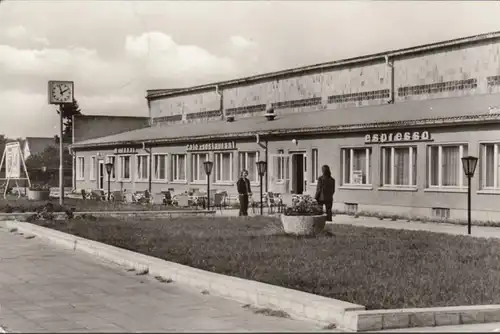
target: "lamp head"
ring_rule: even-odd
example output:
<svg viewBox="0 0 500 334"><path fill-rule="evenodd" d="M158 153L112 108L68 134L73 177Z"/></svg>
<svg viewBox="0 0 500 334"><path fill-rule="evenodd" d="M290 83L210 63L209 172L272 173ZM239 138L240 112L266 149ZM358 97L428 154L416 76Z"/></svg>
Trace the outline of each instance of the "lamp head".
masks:
<svg viewBox="0 0 500 334"><path fill-rule="evenodd" d="M256 163L257 165L259 176L263 176L266 173L267 163L266 161L259 161Z"/></svg>
<svg viewBox="0 0 500 334"><path fill-rule="evenodd" d="M206 161L203 163L206 175L210 175L212 170L213 164L214 163L210 161Z"/></svg>
<svg viewBox="0 0 500 334"><path fill-rule="evenodd" d="M464 172L467 177L473 177L474 175L477 164L478 158L473 156L467 156L462 158L462 163Z"/></svg>
<svg viewBox="0 0 500 334"><path fill-rule="evenodd" d="M113 163L109 162L105 164L106 172L107 170L108 175L111 174L113 167Z"/></svg>

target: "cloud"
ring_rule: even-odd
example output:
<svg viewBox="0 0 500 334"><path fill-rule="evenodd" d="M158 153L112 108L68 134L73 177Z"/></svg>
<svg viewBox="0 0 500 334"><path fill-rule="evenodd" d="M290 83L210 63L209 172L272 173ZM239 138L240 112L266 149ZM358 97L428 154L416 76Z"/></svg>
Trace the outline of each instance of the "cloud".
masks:
<svg viewBox="0 0 500 334"><path fill-rule="evenodd" d="M232 44L234 46L238 48L245 49L254 48L258 45L255 42L242 36L238 35L234 35L230 37L230 41Z"/></svg>
<svg viewBox="0 0 500 334"><path fill-rule="evenodd" d="M17 25L19 26L11 26L4 30L4 36L16 42L34 42L37 44L41 44L45 46L49 46L50 44L49 40L45 37L36 35L30 32L23 26Z"/></svg>
<svg viewBox="0 0 500 334"><path fill-rule="evenodd" d="M135 36L126 36L125 50L129 56L137 61L146 63L147 75L158 78L167 78L170 80L185 84L196 84L197 80L213 81L216 78L227 77L233 75L237 70L237 64L233 59L223 56L218 56L196 45L185 45L179 44L170 36L161 32L154 31Z"/></svg>

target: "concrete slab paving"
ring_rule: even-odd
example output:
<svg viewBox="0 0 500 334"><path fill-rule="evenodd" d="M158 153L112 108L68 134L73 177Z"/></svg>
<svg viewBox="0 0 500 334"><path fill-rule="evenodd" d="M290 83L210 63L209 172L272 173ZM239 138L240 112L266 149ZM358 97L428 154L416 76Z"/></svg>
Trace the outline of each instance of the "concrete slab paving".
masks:
<svg viewBox="0 0 500 334"><path fill-rule="evenodd" d="M255 314L244 308L242 304L216 296L204 295L199 291L174 283L162 283L149 275L140 276L135 273L84 254L63 249L35 238L29 239L15 233L11 233L5 228L0 228L0 326L11 332L34 332L38 333L57 332L115 332L218 331L278 331L282 332L299 331L320 331L321 327L314 323Z"/></svg>

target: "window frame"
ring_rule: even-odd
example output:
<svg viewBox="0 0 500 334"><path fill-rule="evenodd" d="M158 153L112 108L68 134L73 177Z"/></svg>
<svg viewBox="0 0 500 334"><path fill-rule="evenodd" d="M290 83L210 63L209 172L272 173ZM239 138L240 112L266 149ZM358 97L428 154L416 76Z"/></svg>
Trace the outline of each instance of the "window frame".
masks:
<svg viewBox="0 0 500 334"><path fill-rule="evenodd" d="M369 187L371 189L373 186L373 178L372 174L373 168L372 163L373 147L367 146L353 146L351 147L341 147L341 159L342 163L341 167L342 175L341 177L342 183L341 182L342 187L346 187L363 188ZM356 150L362 150L365 149L365 160L366 178L367 182L359 184L352 183L354 176L353 172L354 152ZM347 154L349 154L349 179L347 178L346 167L347 158ZM348 179L351 182L347 182ZM382 185L383 187L383 180Z"/></svg>
<svg viewBox="0 0 500 334"><path fill-rule="evenodd" d="M171 177L172 183L187 183L187 177L188 179L187 170L187 166L188 154L186 153L172 153L171 156L171 167L172 165L171 172ZM179 156L183 156L185 157L184 162L184 172L185 178L183 179L179 179L175 177L174 178L175 174L179 175L178 168L178 158ZM175 162L175 169L174 166L174 160Z"/></svg>
<svg viewBox="0 0 500 334"><path fill-rule="evenodd" d="M78 156L77 159L77 172L76 179L79 181L84 181L85 179L85 157L83 156Z"/></svg>
<svg viewBox="0 0 500 334"><path fill-rule="evenodd" d="M112 181L116 181L117 160L115 155L107 155L106 158L106 163L112 162L111 161L112 158L113 160L113 169L110 176L110 180Z"/></svg>
<svg viewBox="0 0 500 334"><path fill-rule="evenodd" d="M466 191L467 187L465 177L466 179L463 169L461 158L465 156L464 152L469 150L469 146L468 143L460 142L452 142L450 143L430 144L426 145L426 166L427 170L426 183L426 191ZM442 186L443 179L442 156L442 147L454 147L458 146L459 147L459 156L457 165L458 173L461 177L459 179L458 185L448 186ZM438 147L438 165L440 166L438 172L438 185L431 185L432 175L431 153L432 147Z"/></svg>
<svg viewBox="0 0 500 334"><path fill-rule="evenodd" d="M248 165L248 154L251 153L255 153L256 155L256 162L258 162L260 158L260 151L256 150L241 150L243 151L238 151L238 167L240 172L244 169L249 170ZM259 185L260 183L260 178L258 169L258 165L254 166L255 174L253 180L251 177L250 180L251 184ZM242 156L244 156L245 164L243 167L242 160Z"/></svg>
<svg viewBox="0 0 500 334"><path fill-rule="evenodd" d="M277 158L277 165L278 175L275 176L275 183L278 184L284 184L284 183L286 179L286 170L285 165L286 161L285 154L285 150L283 149L278 149L277 152L278 157Z"/></svg>
<svg viewBox="0 0 500 334"><path fill-rule="evenodd" d="M319 159L319 150L318 148L314 148L312 149L311 158L311 162L312 166L311 171L311 185L317 185L317 182L320 176Z"/></svg>
<svg viewBox="0 0 500 334"><path fill-rule="evenodd" d="M380 173L381 173L379 190L401 190L416 191L418 187L418 145L414 144L405 144L403 145L385 145L380 147ZM405 148L409 150L409 181L410 181L408 185L395 185L394 182L395 177L394 168L395 148ZM390 183L385 184L385 167L387 158L385 153L387 149L390 149L391 169L389 175ZM415 155L417 162L415 166L417 170L413 171L413 151L415 151ZM415 171L415 180L412 178Z"/></svg>
<svg viewBox="0 0 500 334"><path fill-rule="evenodd" d="M89 180L92 181L96 181L97 179L97 156L94 155L90 157L89 176Z"/></svg>
<svg viewBox="0 0 500 334"><path fill-rule="evenodd" d="M234 178L233 174L234 170L234 152L230 151L215 151L214 154L214 184L230 184L234 183ZM230 180L219 180L217 177L217 168L219 167L219 163L217 157L219 155L221 156L220 161L221 159L220 163L221 169L223 165L222 163L223 159L222 158L223 154L229 154L230 156L229 173ZM223 174L223 170L221 170L219 174L222 176Z"/></svg>
<svg viewBox="0 0 500 334"><path fill-rule="evenodd" d="M152 182L158 182L167 183L169 178L168 177L168 172L171 168L168 168L169 162L169 154L167 153L153 153L152 155L152 159L151 163L153 164L151 169L152 175ZM156 169L157 171L159 169L157 165L157 163L158 165L160 160L157 161L157 157L163 157L163 159L165 163L165 172L164 176L166 177L162 178L164 179L157 177Z"/></svg>
<svg viewBox="0 0 500 334"><path fill-rule="evenodd" d="M136 154L135 157L135 181L140 182L147 182L149 181L150 167L149 154L146 154L142 153L140 154ZM139 162L145 158L146 164L146 178L142 178L141 172L139 169Z"/></svg>
<svg viewBox="0 0 500 334"><path fill-rule="evenodd" d="M209 161L209 153L207 152L193 152L195 153L191 153L191 157L190 161L191 165L191 176L190 174L191 183L196 184L203 184L207 182L207 176L203 166L201 171L200 169L199 162L200 156L204 155L206 157L205 161ZM197 167L197 178L195 178L194 171L194 166L196 165ZM200 178L200 174L202 174L203 178ZM195 165L195 160L196 160L196 164Z"/></svg>
<svg viewBox="0 0 500 334"><path fill-rule="evenodd" d="M119 168L118 179L121 182L130 182L132 179L133 170L132 169L133 164L132 162L133 158L133 154L120 154L122 155L117 155ZM123 161L125 157L129 157L129 177L124 179L123 174L123 170L124 166Z"/></svg>

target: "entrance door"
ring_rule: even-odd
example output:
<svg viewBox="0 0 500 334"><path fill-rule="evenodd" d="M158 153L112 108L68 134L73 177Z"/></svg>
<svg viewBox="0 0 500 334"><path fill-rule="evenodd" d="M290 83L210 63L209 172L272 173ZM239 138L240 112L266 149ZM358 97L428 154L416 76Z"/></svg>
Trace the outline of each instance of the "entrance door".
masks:
<svg viewBox="0 0 500 334"><path fill-rule="evenodd" d="M105 189L104 188L104 175L105 173L104 162L103 160L99 160L98 165L98 188L101 190Z"/></svg>
<svg viewBox="0 0 500 334"><path fill-rule="evenodd" d="M303 194L306 189L306 180L305 176L306 170L306 161L305 154L301 153L292 153L292 187L293 193L298 194Z"/></svg>

